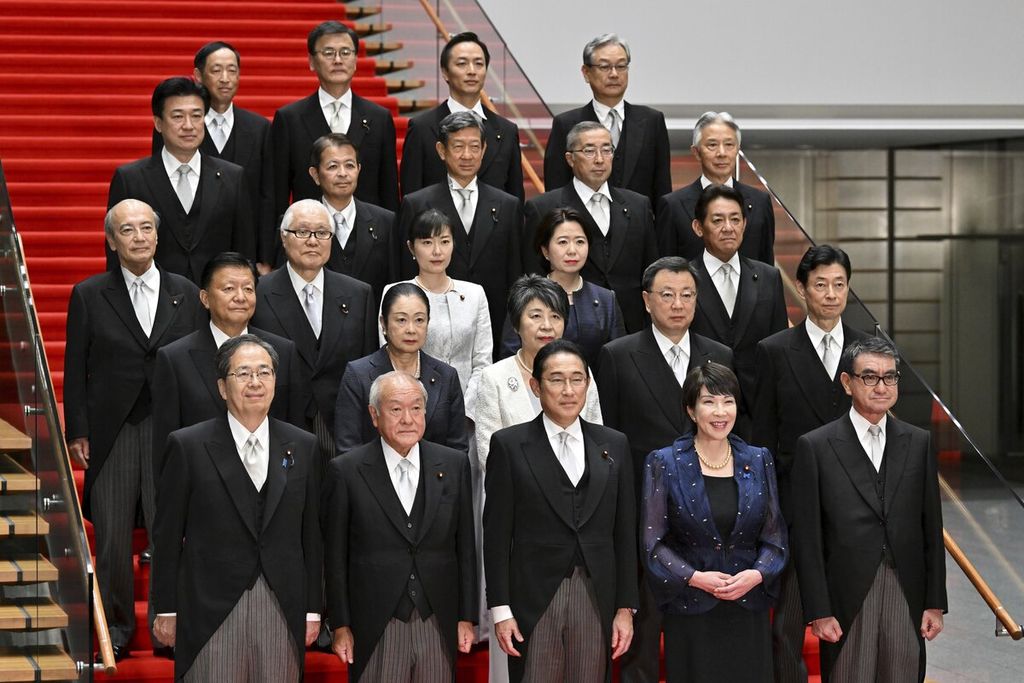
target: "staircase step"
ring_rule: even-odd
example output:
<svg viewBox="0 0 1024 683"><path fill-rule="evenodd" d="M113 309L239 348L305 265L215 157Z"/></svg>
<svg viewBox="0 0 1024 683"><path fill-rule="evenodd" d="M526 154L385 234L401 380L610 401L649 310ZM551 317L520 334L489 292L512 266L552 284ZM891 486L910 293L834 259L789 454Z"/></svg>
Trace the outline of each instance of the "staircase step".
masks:
<svg viewBox="0 0 1024 683"><path fill-rule="evenodd" d="M125 17L176 20L206 12L210 9L208 3L202 0L177 0L173 3L141 2L134 0L93 0L86 5L79 0L47 0L40 2L29 0L5 0L0 6L0 17L4 18L45 15L48 19L61 18L100 18L121 20ZM288 20L300 20L307 23L345 19L346 15L359 13L338 4L326 4L322 2L310 2L290 1L287 7ZM278 20L282 9L279 2L253 0L245 3L245 15L246 19Z"/></svg>
<svg viewBox="0 0 1024 683"><path fill-rule="evenodd" d="M32 439L22 431L18 429L4 420L0 419L0 450L5 451L29 450L32 446Z"/></svg>
<svg viewBox="0 0 1024 683"><path fill-rule="evenodd" d="M3 32L26 35L37 34L43 26L48 36L130 37L140 43L150 39L162 42L165 36L180 36L183 32L183 16L165 17L149 17L123 16L113 19L107 17L79 16L72 21L53 21L51 17L18 15L3 17ZM308 20L235 18L230 21L231 33L258 39L292 35L303 42L311 27ZM192 16L187 18L187 33L192 36L192 52L203 36L219 36L224 34L225 25L222 19ZM361 36L370 36L391 30L391 24L343 21ZM240 52L245 53L237 44ZM61 51L65 49L61 42Z"/></svg>
<svg viewBox="0 0 1024 683"><path fill-rule="evenodd" d="M68 615L60 606L47 597L31 597L27 598L6 598L4 604L0 605L0 630L31 630L57 628L65 628L68 624Z"/></svg>
<svg viewBox="0 0 1024 683"><path fill-rule="evenodd" d="M123 75L140 73L191 74L193 67L193 53L182 51L163 54L105 54L83 55L82 61L76 64L76 74L84 75L88 74ZM294 76L308 71L308 57L301 48L293 56L276 55L270 56L243 54L241 77L241 91L245 91L250 83L271 76ZM355 77L369 77L410 68L413 63L409 60L382 60L371 57L360 57L357 61ZM31 69L38 74L66 74L68 69L67 57L63 54L32 55ZM0 71L16 73L27 68L27 55L13 52L3 52L4 46L0 45ZM248 73L258 73L259 76L248 77Z"/></svg>
<svg viewBox="0 0 1024 683"><path fill-rule="evenodd" d="M0 559L0 583L5 584L33 583L54 581L58 580L58 570L50 561L41 555L25 555L19 554L13 556ZM0 680L4 680L1 675Z"/></svg>
<svg viewBox="0 0 1024 683"><path fill-rule="evenodd" d="M49 533L49 524L41 517L34 512L27 511L23 512L16 512L0 513L0 536L17 536L21 537L30 536L42 536Z"/></svg>
<svg viewBox="0 0 1024 683"><path fill-rule="evenodd" d="M28 648L0 647L0 681L9 682L62 681L78 680L79 676L75 661L65 652L56 646L38 646Z"/></svg>
<svg viewBox="0 0 1024 683"><path fill-rule="evenodd" d="M0 453L0 494L39 491L39 479L32 473L28 471L8 453Z"/></svg>

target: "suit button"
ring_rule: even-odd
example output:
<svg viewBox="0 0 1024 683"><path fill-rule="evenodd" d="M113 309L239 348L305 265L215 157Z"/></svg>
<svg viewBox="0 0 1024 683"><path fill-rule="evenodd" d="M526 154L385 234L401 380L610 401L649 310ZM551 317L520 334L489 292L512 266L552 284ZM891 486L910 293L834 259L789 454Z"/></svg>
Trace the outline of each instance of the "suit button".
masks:
<svg viewBox="0 0 1024 683"><path fill-rule="evenodd" d="M717 551L719 551L722 549L722 545L720 544L716 544L714 549Z"/></svg>
<svg viewBox="0 0 1024 683"><path fill-rule="evenodd" d="M416 595L417 595L415 590L410 590L410 594L412 597L416 597Z"/></svg>
<svg viewBox="0 0 1024 683"><path fill-rule="evenodd" d="M414 580L416 579L415 574L410 574L410 580Z"/></svg>
<svg viewBox="0 0 1024 683"><path fill-rule="evenodd" d="M413 528L413 524L410 522L408 523L407 524L407 528L411 529Z"/></svg>

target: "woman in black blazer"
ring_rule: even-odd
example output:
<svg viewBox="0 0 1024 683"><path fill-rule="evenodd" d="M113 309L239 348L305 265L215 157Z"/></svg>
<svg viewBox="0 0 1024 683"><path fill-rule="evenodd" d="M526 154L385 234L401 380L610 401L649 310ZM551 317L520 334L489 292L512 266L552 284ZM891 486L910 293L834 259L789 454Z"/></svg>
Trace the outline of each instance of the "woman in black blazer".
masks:
<svg viewBox="0 0 1024 683"><path fill-rule="evenodd" d="M736 418L739 387L735 374L722 364L706 363L690 371L683 385L683 399L696 431L647 456L642 491L642 555L650 587L662 611L667 683L727 681L734 683L769 683L773 678L769 610L777 594L777 580L784 567L788 553L786 526L780 512L773 459L767 449L751 446L731 433Z"/></svg>
<svg viewBox="0 0 1024 683"><path fill-rule="evenodd" d="M336 456L379 437L368 412L370 386L377 377L393 370L404 372L418 378L427 392L424 439L466 452L468 444L463 396L458 374L454 368L422 352L429 320L429 301L421 288L412 283L398 283L386 291L381 303L381 323L387 343L373 354L349 363L340 383L335 410L335 448Z"/></svg>
<svg viewBox="0 0 1024 683"><path fill-rule="evenodd" d="M565 290L569 300L569 312L565 322L563 338L574 342L581 347L592 371L596 373L600 350L605 343L625 334L623 319L613 291L583 280L580 273L586 263L589 252L589 242L581 215L573 208L558 208L546 213L535 233L534 247L548 271L547 277L557 283ZM502 358L512 356L520 348L520 339L507 319L503 329Z"/></svg>

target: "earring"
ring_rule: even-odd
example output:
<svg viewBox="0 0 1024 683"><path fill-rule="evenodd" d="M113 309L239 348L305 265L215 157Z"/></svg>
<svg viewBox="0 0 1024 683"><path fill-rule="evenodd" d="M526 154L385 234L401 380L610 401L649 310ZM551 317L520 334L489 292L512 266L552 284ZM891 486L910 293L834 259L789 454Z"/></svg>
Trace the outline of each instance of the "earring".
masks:
<svg viewBox="0 0 1024 683"><path fill-rule="evenodd" d="M412 260L415 261L416 261L416 259L415 255L412 255Z"/></svg>

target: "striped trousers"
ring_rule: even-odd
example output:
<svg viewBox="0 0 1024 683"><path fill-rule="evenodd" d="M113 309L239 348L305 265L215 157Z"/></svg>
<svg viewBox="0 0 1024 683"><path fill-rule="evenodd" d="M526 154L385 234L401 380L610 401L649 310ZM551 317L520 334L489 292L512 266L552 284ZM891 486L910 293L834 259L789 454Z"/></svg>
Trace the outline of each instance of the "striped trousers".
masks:
<svg viewBox="0 0 1024 683"><path fill-rule="evenodd" d="M831 683L910 683L920 679L920 647L916 625L912 623L908 606L894 569L883 560L880 564L860 611L851 624L828 678L822 677Z"/></svg>
<svg viewBox="0 0 1024 683"><path fill-rule="evenodd" d="M454 680L452 664L436 616L432 615L425 620L421 619L417 610L413 610L412 616L407 623L394 618L390 619L375 647L360 678L358 683L442 683Z"/></svg>
<svg viewBox="0 0 1024 683"><path fill-rule="evenodd" d="M252 588L244 592L236 605L200 651L183 678L186 683L278 683L299 682L301 672L299 655L279 602L261 574ZM179 622L178 628L187 627Z"/></svg>

